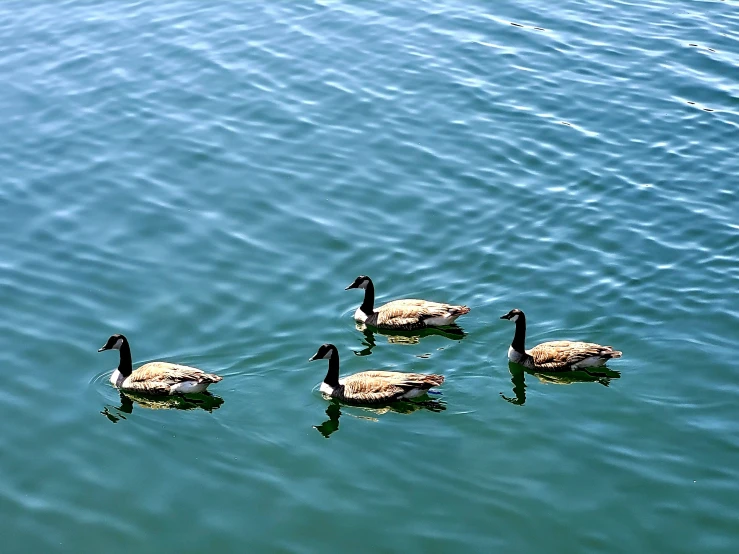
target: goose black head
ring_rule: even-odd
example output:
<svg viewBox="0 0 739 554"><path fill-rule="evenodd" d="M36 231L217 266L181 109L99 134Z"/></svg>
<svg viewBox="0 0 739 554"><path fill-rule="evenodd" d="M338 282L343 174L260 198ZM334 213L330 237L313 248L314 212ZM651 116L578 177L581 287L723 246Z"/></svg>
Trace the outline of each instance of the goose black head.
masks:
<svg viewBox="0 0 739 554"><path fill-rule="evenodd" d="M345 288L345 290L354 289L366 289L371 282L371 279L365 275L361 275L356 278L352 284Z"/></svg>
<svg viewBox="0 0 739 554"><path fill-rule="evenodd" d="M108 339L104 346L99 349L98 352L114 349L119 351L122 346L127 340L125 336L121 334L114 334Z"/></svg>
<svg viewBox="0 0 739 554"><path fill-rule="evenodd" d="M310 358L309 361L312 361L320 359L330 359L337 351L336 347L332 344L327 343L322 345L321 345L315 355Z"/></svg>
<svg viewBox="0 0 739 554"><path fill-rule="evenodd" d="M512 309L506 314L501 316L500 319L506 319L515 322L520 318L518 317L525 317L523 312L519 309Z"/></svg>

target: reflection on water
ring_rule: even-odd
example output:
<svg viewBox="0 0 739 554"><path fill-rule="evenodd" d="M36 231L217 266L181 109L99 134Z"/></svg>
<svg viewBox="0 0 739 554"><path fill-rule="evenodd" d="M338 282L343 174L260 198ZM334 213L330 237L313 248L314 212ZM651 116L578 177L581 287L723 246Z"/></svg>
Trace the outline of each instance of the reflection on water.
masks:
<svg viewBox="0 0 739 554"><path fill-rule="evenodd" d="M428 410L434 412L441 412L447 409L444 401L429 399L424 401L409 402L396 402L382 407L362 406L351 405L351 409L369 413L356 414L349 411L345 412L347 416L373 421L378 421L378 416L389 412L393 412L403 414L409 414L419 410ZM319 425L314 426L325 438L329 438L332 433L336 432L339 428L339 419L342 414L341 407L343 406L333 398L326 410L326 414L329 418Z"/></svg>
<svg viewBox="0 0 739 554"><path fill-rule="evenodd" d="M339 418L341 414L339 402L332 401L326 409L326 414L329 419L314 427L317 430L326 438L329 438L332 433L338 430L339 424Z"/></svg>
<svg viewBox="0 0 739 554"><path fill-rule="evenodd" d="M385 336L390 344L418 344L422 338L429 336L442 336L451 340L461 340L466 336L466 332L462 328L455 324L449 326L437 328L429 328L412 331L391 330L372 328L360 323L356 323L356 329L363 333L364 337L362 344L365 348L353 352L358 356L366 356L371 354L372 349L376 346L375 333Z"/></svg>
<svg viewBox="0 0 739 554"><path fill-rule="evenodd" d="M606 368L593 368L587 370L583 369L575 371L559 372L537 372L531 371L521 365L509 361L509 370L511 374L511 381L513 384L513 397L508 397L501 392L500 395L504 400L516 405L523 405L526 400L526 390L525 375L528 374L535 376L541 383L567 385L578 383L596 382L608 387L611 380L620 378L620 372Z"/></svg>
<svg viewBox="0 0 739 554"><path fill-rule="evenodd" d="M187 410L200 409L210 412L219 408L224 403L223 399L208 392L184 396L179 395L162 397L154 397L135 393L119 391L120 397L120 406L105 406L100 413L114 423L126 418L124 414L132 414L134 404L144 408L156 410L167 409Z"/></svg>

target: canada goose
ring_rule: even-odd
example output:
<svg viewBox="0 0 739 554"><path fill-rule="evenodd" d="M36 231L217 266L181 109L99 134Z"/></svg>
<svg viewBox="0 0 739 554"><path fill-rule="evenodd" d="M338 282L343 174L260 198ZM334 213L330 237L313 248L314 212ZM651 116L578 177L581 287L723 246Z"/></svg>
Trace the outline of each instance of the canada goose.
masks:
<svg viewBox="0 0 739 554"><path fill-rule="evenodd" d="M330 364L325 378L320 387L320 391L325 395L346 403L363 404L380 404L420 397L426 394L430 388L440 386L444 381L443 375L407 373L384 371L364 371L339 379L339 356L337 348L332 344L323 344L309 360L327 359Z"/></svg>
<svg viewBox="0 0 739 554"><path fill-rule="evenodd" d="M531 369L536 369L546 371L560 371L573 370L582 368L603 366L609 359L622 357L622 352L613 350L612 346L604 346L592 343L565 341L554 341L542 343L529 350L525 350L526 321L524 312L518 309L514 309L499 318L513 321L516 325L514 337L508 352L508 359Z"/></svg>
<svg viewBox="0 0 739 554"><path fill-rule="evenodd" d="M460 306L415 299L402 299L389 302L375 309L374 304L374 286L372 281L368 276L360 275L344 290L355 289L364 289L365 293L363 302L353 315L357 322L379 328L405 330L411 330L450 325L460 316L469 312L470 308L466 306Z"/></svg>
<svg viewBox="0 0 739 554"><path fill-rule="evenodd" d="M197 368L164 362L150 362L133 371L131 353L127 338L120 334L113 334L99 351L112 350L120 350L120 360L118 368L111 376L110 382L119 389L154 395L190 394L204 392L211 383L216 383L222 380L221 376L206 373Z"/></svg>

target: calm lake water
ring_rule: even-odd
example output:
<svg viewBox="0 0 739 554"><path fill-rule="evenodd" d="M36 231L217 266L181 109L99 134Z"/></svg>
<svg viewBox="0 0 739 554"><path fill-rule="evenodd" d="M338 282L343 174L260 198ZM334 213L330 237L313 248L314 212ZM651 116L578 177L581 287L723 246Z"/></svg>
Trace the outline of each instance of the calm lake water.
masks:
<svg viewBox="0 0 739 554"><path fill-rule="evenodd" d="M570 2L296 2L11 1L0 4L0 307L0 422L0 531L3 553L260 552L600 552L739 552L739 368L736 361L739 330L739 4L735 1ZM381 368L444 374L444 411L374 411L329 405L317 392L327 364L306 361L324 341L338 345L344 373ZM225 377L205 402L158 405L121 397L107 382L118 356L96 351L114 331L129 336L135 364L158 359L190 364ZM410 296L470 305L473 311L459 321L467 336L395 337L358 331L351 317L362 293L343 290L360 272L374 277L379 301ZM625 352L606 375L575 374L566 381L524 372L505 359L514 326L498 317L516 306L528 314L530 346L547 339L578 339L610 344Z"/></svg>

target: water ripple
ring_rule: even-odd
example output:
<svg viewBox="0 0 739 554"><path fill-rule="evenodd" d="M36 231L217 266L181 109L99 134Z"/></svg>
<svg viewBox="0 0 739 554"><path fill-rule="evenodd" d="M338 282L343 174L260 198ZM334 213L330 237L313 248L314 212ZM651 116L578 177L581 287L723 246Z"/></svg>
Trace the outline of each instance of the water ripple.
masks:
<svg viewBox="0 0 739 554"><path fill-rule="evenodd" d="M0 98L2 179L0 360L6 371L0 407L4 421L1 499L7 551L128 551L146 536L149 548L193 551L247 544L254 550L312 551L337 541L354 550L545 550L652 551L655 535L669 551L733 552L737 538L731 508L739 499L732 454L737 446L735 367L738 201L732 179L739 168L732 148L739 120L735 74L739 22L733 2L596 2L573 0L543 11L539 2L360 6L335 0L300 6L181 0L169 3L68 0L57 4L10 1L0 8L0 70L7 86ZM378 367L444 373L444 410L370 412L346 407L337 412L313 389L326 371L306 362L319 343L339 344L344 374ZM113 331L128 334L137 363L164 358L223 374L215 406L164 405L123 397L106 382L112 362L95 351ZM470 305L461 341L436 334L418 337L362 333L350 318L360 299L342 289L360 272L374 276L380 301L412 296ZM510 369L505 354L514 330L497 318L514 306L529 315L528 344L562 337L613 344L626 353L604 380L546 378Z"/></svg>

